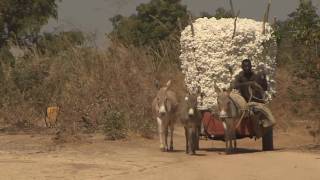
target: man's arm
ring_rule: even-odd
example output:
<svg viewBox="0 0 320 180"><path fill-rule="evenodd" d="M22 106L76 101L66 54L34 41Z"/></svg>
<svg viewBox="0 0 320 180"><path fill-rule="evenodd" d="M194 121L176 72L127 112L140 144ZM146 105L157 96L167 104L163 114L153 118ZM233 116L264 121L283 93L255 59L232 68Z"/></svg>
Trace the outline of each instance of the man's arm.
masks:
<svg viewBox="0 0 320 180"><path fill-rule="evenodd" d="M240 79L240 77L238 76L236 76L235 79L231 84L231 88L234 89L239 89L244 86L248 86L251 85L255 86L260 89L261 88L262 90L261 86L254 81L241 82Z"/></svg>
<svg viewBox="0 0 320 180"><path fill-rule="evenodd" d="M260 74L256 75L256 76L253 81L244 81L246 82L241 81L241 76L239 73L235 78L233 82L231 82L230 88L231 90L234 89L240 90L242 88L249 88L247 87L251 86L251 88L256 89L260 91L266 91L267 89L267 83L264 77L262 75L264 74Z"/></svg>

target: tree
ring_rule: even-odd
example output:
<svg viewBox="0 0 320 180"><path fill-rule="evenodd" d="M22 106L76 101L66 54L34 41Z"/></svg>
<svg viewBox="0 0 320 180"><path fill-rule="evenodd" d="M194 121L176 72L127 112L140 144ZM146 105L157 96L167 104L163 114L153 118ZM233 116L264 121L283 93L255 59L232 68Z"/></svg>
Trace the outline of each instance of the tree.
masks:
<svg viewBox="0 0 320 180"><path fill-rule="evenodd" d="M214 17L218 19L225 18L232 18L233 16L233 14L231 10L224 10L226 9L219 7L221 8L216 9Z"/></svg>
<svg viewBox="0 0 320 180"><path fill-rule="evenodd" d="M291 34L296 41L301 42L307 44L312 44L312 43L315 38L319 39L319 34L320 36L319 30L320 26L320 19L316 11L317 11L316 7L312 5L312 1L308 0L300 0L299 6L295 11L290 14L289 15L288 25L292 30Z"/></svg>
<svg viewBox="0 0 320 180"><path fill-rule="evenodd" d="M56 34L50 33L45 33L39 37L36 43L36 46L39 53L56 56L55 55L64 51L68 51L70 49L70 45L72 47L77 46L81 46L85 44L86 40L86 36L80 31L68 31L64 32L60 32Z"/></svg>
<svg viewBox="0 0 320 180"><path fill-rule="evenodd" d="M1 0L0 5L0 48L9 39L17 40L20 43L32 42L38 34L42 26L48 22L49 18L57 18L57 1L61 0Z"/></svg>
<svg viewBox="0 0 320 180"><path fill-rule="evenodd" d="M136 9L138 13L130 16L131 17L124 17L120 15L117 15L110 19L113 25L113 32L108 35L113 39L115 38L127 44L142 45L156 46L159 41L168 39L172 35L178 35L179 19L182 26L185 26L187 22L187 11L186 6L180 4L181 0L152 0L148 3L139 5Z"/></svg>
<svg viewBox="0 0 320 180"><path fill-rule="evenodd" d="M208 12L200 12L200 18L206 17L209 18L211 18L215 16Z"/></svg>
<svg viewBox="0 0 320 180"><path fill-rule="evenodd" d="M298 91L293 93L288 91L289 94L293 94L292 96L295 101L305 100L307 97L311 97L310 100L316 103L313 105L318 106L320 101L320 85L319 56L320 23L320 19L317 13L317 10L310 0L301 0L296 10L288 15L288 19L282 22L277 22L275 26L275 34L278 39L278 52L277 63L278 65L286 68L296 80L301 79L308 82L308 86L297 86Z"/></svg>
<svg viewBox="0 0 320 180"><path fill-rule="evenodd" d="M214 17L217 19L226 18L232 18L233 16L232 10L226 10L225 8L221 7L220 7L216 9L214 14L213 14L206 12L202 12L200 13L200 17L205 17L209 18Z"/></svg>

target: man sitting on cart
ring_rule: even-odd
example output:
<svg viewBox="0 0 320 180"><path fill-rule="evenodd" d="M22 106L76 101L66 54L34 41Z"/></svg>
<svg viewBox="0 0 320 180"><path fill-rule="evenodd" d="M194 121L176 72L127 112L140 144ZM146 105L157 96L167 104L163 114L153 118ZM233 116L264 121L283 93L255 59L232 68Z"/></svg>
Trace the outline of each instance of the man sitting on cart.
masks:
<svg viewBox="0 0 320 180"><path fill-rule="evenodd" d="M247 102L252 102L265 103L265 99L264 97L265 91L267 91L268 86L265 73L264 72L260 73L255 73L252 69L251 61L248 59L246 59L242 61L242 70L235 78L231 85L231 89L237 89ZM254 126L256 134L256 137L261 137L263 133L261 129L259 124L261 123L262 123L263 127L271 127L273 123L273 121L269 120L267 121L263 121L259 122L259 123L256 120ZM255 112L254 108L249 110L252 114L251 115L255 114L254 118L260 119L261 118L258 113L257 115Z"/></svg>
<svg viewBox="0 0 320 180"><path fill-rule="evenodd" d="M231 88L234 89L238 90L247 102L252 101L257 102L264 103L264 97L265 91L267 91L268 86L266 78L266 75L263 73L257 73L252 70L252 65L250 59L246 59L242 61L242 71L237 75L236 75L235 79L231 84Z"/></svg>

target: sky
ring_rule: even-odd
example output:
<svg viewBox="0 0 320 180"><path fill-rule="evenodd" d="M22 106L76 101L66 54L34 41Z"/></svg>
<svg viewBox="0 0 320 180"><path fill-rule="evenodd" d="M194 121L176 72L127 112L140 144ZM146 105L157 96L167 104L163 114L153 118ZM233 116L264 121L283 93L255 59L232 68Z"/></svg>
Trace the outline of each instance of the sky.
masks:
<svg viewBox="0 0 320 180"><path fill-rule="evenodd" d="M104 35L112 30L112 26L109 20L112 17L117 14L121 14L125 16L128 16L136 12L136 8L139 4L151 2L148 0L63 0L59 3L58 14L58 20L51 19L48 24L44 27L44 31L50 32L57 31L80 30L94 35L96 41L99 46L103 45L107 42ZM233 0L234 7L236 12L240 9L240 17L253 18L251 19L261 20L267 6L268 0ZM229 9L229 0L182 0L182 3L185 4L192 13L197 14L201 12L206 12L213 13L217 8L222 7ZM299 0L273 0L270 11L270 22L275 16L278 19L282 20L286 19L288 14L297 8ZM320 0L313 0L315 6L320 10Z"/></svg>

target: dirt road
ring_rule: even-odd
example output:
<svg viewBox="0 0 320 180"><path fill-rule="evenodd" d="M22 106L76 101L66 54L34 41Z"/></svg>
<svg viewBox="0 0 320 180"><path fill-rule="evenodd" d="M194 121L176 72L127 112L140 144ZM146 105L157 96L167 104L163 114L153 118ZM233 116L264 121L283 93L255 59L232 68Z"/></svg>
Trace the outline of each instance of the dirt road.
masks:
<svg viewBox="0 0 320 180"><path fill-rule="evenodd" d="M158 139L149 140L131 137L129 140L113 142L103 140L103 136L96 135L85 142L71 144L57 145L51 142L51 136L39 135L10 135L4 134L0 135L0 179L6 180L29 179L87 179L91 180L98 179L137 179L141 180L148 179L200 180L215 179L215 180L236 178L238 180L273 180L277 179L304 180L320 180L320 155L319 151L312 152L306 148L308 144L312 143L310 138L300 133L294 132L289 133L279 132L275 133L275 141L277 150L272 152L261 152L261 142L248 139L239 140L239 145L240 149L236 154L230 155L224 155L223 143L214 141L201 141L201 149L196 156L189 156L184 153L184 138L181 129L178 128L175 138L175 152L167 153L163 153L158 150Z"/></svg>

